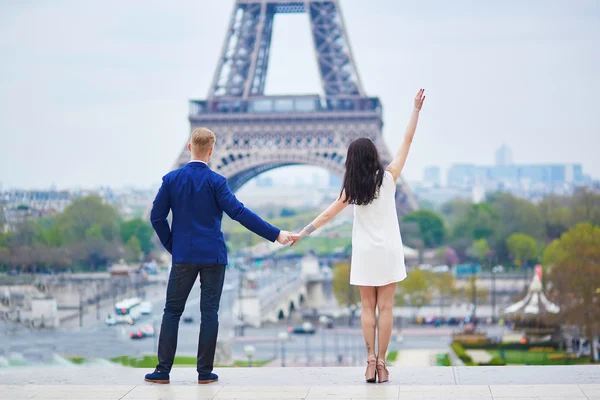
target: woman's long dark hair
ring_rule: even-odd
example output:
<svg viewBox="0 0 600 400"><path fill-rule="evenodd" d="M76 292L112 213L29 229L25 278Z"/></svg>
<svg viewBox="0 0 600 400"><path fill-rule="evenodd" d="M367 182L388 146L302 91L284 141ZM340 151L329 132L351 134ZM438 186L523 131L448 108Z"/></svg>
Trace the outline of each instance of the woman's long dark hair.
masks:
<svg viewBox="0 0 600 400"><path fill-rule="evenodd" d="M345 164L346 168L340 198L344 196L343 200L347 201L351 204L362 205L370 204L379 194L379 190L382 184L385 170L380 160L379 154L375 145L369 138L360 138L355 140L349 145Z"/></svg>

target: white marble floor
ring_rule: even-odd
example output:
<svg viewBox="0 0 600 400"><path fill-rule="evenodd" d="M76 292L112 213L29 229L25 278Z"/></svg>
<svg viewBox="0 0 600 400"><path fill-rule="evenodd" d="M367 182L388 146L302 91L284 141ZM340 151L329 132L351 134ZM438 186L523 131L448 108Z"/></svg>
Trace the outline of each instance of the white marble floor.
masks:
<svg viewBox="0 0 600 400"><path fill-rule="evenodd" d="M117 367L113 368L49 368L0 370L0 399L51 399L160 400L193 399L304 399L309 400L332 399L362 399L431 400L474 399L557 400L561 399L578 400L600 400L600 366L573 366L569 367L468 367L390 368L392 381L385 384L368 384L361 382L362 368L232 368L219 370L222 379L217 383L209 385L197 385L194 369L183 368L172 371L170 385L157 385L143 382L144 370Z"/></svg>
<svg viewBox="0 0 600 400"><path fill-rule="evenodd" d="M402 385L385 384L379 385L335 386L237 386L201 385L195 386L142 384L140 385L35 385L0 385L0 399L58 399L81 400L101 399L106 400L163 400L192 399L198 400L211 399L241 399L245 400L256 399L291 399L295 400L352 399L418 400L488 399L503 400L513 399L521 400L600 400L600 384L566 385Z"/></svg>

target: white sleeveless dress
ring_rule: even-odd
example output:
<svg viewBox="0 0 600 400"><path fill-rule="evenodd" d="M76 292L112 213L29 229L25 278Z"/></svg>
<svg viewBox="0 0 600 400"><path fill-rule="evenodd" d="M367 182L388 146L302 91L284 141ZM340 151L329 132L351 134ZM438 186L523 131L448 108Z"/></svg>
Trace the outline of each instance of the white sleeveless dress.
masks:
<svg viewBox="0 0 600 400"><path fill-rule="evenodd" d="M350 279L350 285L367 286L382 286L392 283L401 281L407 277L403 249L395 203L396 184L391 173L386 169L378 197L370 204L363 206L354 205L354 218L352 240L352 253Z"/></svg>

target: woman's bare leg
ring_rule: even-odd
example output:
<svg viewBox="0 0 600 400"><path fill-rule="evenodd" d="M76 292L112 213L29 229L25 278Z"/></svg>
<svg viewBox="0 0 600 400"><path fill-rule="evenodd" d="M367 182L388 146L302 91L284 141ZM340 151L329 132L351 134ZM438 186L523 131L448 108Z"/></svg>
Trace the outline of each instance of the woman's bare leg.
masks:
<svg viewBox="0 0 600 400"><path fill-rule="evenodd" d="M361 323L368 357L371 356L375 356L375 344L376 322L376 314L377 292L375 287L363 286L359 286L362 307L361 314Z"/></svg>
<svg viewBox="0 0 600 400"><path fill-rule="evenodd" d="M386 355L393 327L393 317L392 312L394 301L394 295L396 287L396 283L392 283L387 285L376 288L377 294L377 307L379 312L378 321L378 360L385 360Z"/></svg>

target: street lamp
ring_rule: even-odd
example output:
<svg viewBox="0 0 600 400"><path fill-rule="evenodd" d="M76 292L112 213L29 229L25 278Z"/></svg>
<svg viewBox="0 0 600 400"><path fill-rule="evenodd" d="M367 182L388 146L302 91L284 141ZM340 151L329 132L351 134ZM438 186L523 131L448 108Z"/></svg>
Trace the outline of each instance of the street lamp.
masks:
<svg viewBox="0 0 600 400"><path fill-rule="evenodd" d="M285 368L285 342L288 340L289 336L287 332L284 331L279 333L279 338L281 345L281 366Z"/></svg>
<svg viewBox="0 0 600 400"><path fill-rule="evenodd" d="M356 304L350 304L349 308L350 314L350 322L349 324L351 328L352 326L353 328L355 315L357 308Z"/></svg>
<svg viewBox="0 0 600 400"><path fill-rule="evenodd" d="M472 289L472 317L471 315L473 327L474 326L476 326L476 310L477 306L476 281L477 278L475 264L473 263L471 264L472 268L472 283L471 281L472 286L471 291Z"/></svg>
<svg viewBox="0 0 600 400"><path fill-rule="evenodd" d="M328 322L329 324L329 319L327 316L323 315L319 318L320 326L321 324L322 336L322 366L326 366L326 329Z"/></svg>
<svg viewBox="0 0 600 400"><path fill-rule="evenodd" d="M252 358L255 353L255 347L252 345L247 345L244 347L244 351L248 359L248 367L252 367Z"/></svg>
<svg viewBox="0 0 600 400"><path fill-rule="evenodd" d="M314 330L313 325L309 322L305 322L303 325L303 329L305 332L305 345L306 359L307 357L306 363L306 367L310 366L310 351L309 344L310 334L307 333L311 331L311 329L314 333Z"/></svg>

